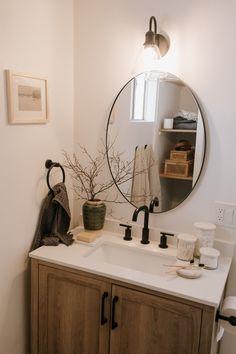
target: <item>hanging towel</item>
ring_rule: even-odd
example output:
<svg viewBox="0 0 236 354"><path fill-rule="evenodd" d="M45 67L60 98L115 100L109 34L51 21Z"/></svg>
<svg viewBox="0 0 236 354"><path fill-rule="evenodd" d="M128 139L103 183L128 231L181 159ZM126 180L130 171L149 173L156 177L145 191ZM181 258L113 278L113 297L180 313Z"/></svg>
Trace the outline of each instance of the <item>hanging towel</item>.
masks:
<svg viewBox="0 0 236 354"><path fill-rule="evenodd" d="M131 201L134 205L138 207L144 205L148 205L150 201L156 197L158 197L160 204L161 200L161 195L160 180L157 162L154 155L152 145L148 145L145 147L141 146L136 148L135 156L134 161L134 167L132 188L131 197Z"/></svg>
<svg viewBox="0 0 236 354"><path fill-rule="evenodd" d="M134 205L138 207L147 204L150 193L149 187L148 172L148 164L146 150L143 146L138 146L135 151L134 166L133 175L132 186L131 197L131 201Z"/></svg>
<svg viewBox="0 0 236 354"><path fill-rule="evenodd" d="M154 154L153 148L152 145L148 145L146 149L147 150L148 158L149 170L148 168L149 183L150 197L149 202L156 197L157 197L159 201L159 205L157 209L155 210L160 211L161 209L162 202L161 193L161 189L160 178L157 160Z"/></svg>
<svg viewBox="0 0 236 354"><path fill-rule="evenodd" d="M73 243L72 234L68 233L71 217L69 206L69 202L66 187L64 183L58 183L50 190L48 194L43 201L35 234L33 242L31 247L31 251L43 245L57 245L61 242L68 246Z"/></svg>

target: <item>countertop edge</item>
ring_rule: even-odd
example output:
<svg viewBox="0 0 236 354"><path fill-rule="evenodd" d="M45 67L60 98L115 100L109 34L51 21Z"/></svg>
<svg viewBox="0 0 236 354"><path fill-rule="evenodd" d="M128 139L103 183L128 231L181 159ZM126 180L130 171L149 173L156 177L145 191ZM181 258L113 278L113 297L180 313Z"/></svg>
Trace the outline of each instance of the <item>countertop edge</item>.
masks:
<svg viewBox="0 0 236 354"><path fill-rule="evenodd" d="M169 290L164 288L145 283L139 280L139 281L135 280L131 278L125 278L121 276L114 274L109 274L109 272L105 272L101 270L90 268L86 268L88 267L82 265L78 265L55 259L50 259L47 257L36 255L31 252L28 257L41 261L65 267L71 269L73 269L96 275L123 282L124 283L133 285L138 286L142 288L160 292L161 293L174 296L178 298L185 299L193 302L198 303L212 307L216 309L218 308L223 294L223 291L227 281L227 276L225 279L224 284L222 284L222 292L220 297L218 301L212 301L206 300L202 298L189 296L185 294L181 294L173 290ZM227 274L229 273L230 266L231 264L231 260L229 260ZM136 272L133 269L132 272Z"/></svg>

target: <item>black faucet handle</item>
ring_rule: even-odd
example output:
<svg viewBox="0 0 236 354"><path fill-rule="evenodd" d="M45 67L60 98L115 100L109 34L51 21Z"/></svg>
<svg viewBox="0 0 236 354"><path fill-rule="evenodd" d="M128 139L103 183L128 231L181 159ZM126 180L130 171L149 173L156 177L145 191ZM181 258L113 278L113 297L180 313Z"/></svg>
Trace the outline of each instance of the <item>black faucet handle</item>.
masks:
<svg viewBox="0 0 236 354"><path fill-rule="evenodd" d="M131 241L132 239L131 234L131 230L132 226L127 224L118 224L121 226L126 228L125 231L125 236L122 238L127 241Z"/></svg>
<svg viewBox="0 0 236 354"><path fill-rule="evenodd" d="M174 234L173 233L161 232L160 233L161 237L160 238L160 242L159 247L165 249L163 248L168 248L167 241L167 236L174 236Z"/></svg>

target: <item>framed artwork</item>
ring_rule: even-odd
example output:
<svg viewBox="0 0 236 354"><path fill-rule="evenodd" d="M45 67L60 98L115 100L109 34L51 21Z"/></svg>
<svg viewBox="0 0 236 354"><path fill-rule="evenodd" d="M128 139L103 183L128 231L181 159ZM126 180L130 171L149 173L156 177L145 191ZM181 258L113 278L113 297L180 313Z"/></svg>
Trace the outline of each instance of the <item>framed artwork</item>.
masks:
<svg viewBox="0 0 236 354"><path fill-rule="evenodd" d="M47 96L48 92L48 83L46 78L39 77L29 74L19 73L8 70L6 70L7 89L8 109L8 119L10 124L43 124L48 122L48 100Z"/></svg>

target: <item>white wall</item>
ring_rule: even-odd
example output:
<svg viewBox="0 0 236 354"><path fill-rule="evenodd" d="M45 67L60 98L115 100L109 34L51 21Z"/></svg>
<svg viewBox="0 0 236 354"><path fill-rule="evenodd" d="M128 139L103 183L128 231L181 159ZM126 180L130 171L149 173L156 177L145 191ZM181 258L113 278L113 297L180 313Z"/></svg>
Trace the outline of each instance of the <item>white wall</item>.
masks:
<svg viewBox="0 0 236 354"><path fill-rule="evenodd" d="M191 196L179 207L172 211L151 218L151 223L161 228L179 231L193 231L193 223L197 220L208 220L214 222L214 200L236 203L236 195L235 179L236 171L234 157L236 146L235 140L236 122L235 88L236 74L235 66L236 48L235 36L236 32L235 17L236 1L210 0L191 1L187 0L148 0L144 2L135 0L102 0L98 2L77 0L75 10L76 21L75 32L75 73L76 101L75 140L95 151L100 138L105 136L106 121L113 100L120 89L132 75L137 55L144 40L144 35L148 28L148 22L151 15L156 16L162 29L169 34L171 41L170 51L162 61L160 67L180 77L194 90L200 102L207 121L207 147L206 164L199 182ZM221 354L234 354L236 339L226 335L223 342ZM227 292L236 295L236 284L233 280L236 275L236 258L233 263ZM128 206L120 208L116 204L113 208L118 216L123 215L130 222L133 209ZM234 230L217 228L217 236L226 239L236 239Z"/></svg>
<svg viewBox="0 0 236 354"><path fill-rule="evenodd" d="M0 180L0 194L1 198L0 209L0 307L0 354L28 354L29 330L29 276L27 260L27 256L33 237L39 212L40 204L47 192L44 163L47 158L51 158L56 161L62 161L61 149L66 149L70 151L73 146L73 0L10 0L6 1L0 0L0 21L1 25L0 36L0 158L1 165ZM6 69L46 76L49 81L49 99L50 121L47 125L32 125L10 126L7 122L6 94L4 73Z"/></svg>

